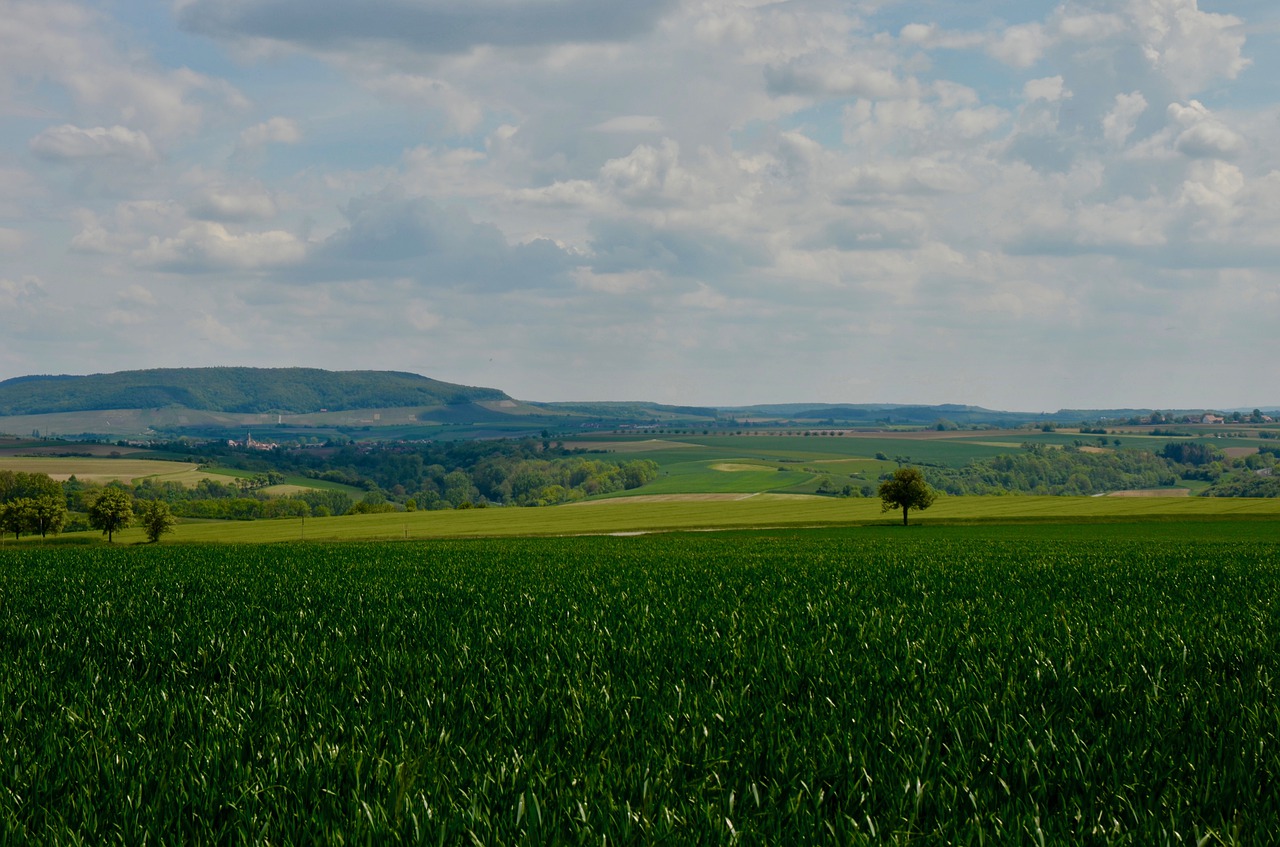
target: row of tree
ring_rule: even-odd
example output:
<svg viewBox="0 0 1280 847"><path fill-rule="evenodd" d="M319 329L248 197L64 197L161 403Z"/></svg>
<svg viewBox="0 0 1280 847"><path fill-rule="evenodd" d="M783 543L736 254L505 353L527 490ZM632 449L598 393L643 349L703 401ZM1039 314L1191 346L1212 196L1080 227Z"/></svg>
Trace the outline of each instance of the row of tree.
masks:
<svg viewBox="0 0 1280 847"><path fill-rule="evenodd" d="M175 520L167 504L161 501L143 502L135 513L135 501L129 492L119 487L109 486L98 490L85 500L85 511L90 526L107 534L109 542L113 541L114 534L138 521L144 529L149 540L156 543L164 533L172 531ZM65 496L46 492L37 496L15 496L0 502L0 530L19 538L24 534L37 534L43 537L60 533L67 525L69 513ZM57 487L57 483L44 474L29 474L43 479L24 480L22 485L44 488Z"/></svg>

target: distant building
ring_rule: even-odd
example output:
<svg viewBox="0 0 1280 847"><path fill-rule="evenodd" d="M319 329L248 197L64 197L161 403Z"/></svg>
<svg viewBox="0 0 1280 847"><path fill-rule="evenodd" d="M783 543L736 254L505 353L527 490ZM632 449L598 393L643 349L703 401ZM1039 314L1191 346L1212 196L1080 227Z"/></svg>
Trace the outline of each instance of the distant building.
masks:
<svg viewBox="0 0 1280 847"><path fill-rule="evenodd" d="M277 449L279 445L274 442L261 442L253 439L251 433L247 433L245 441L228 440L228 446L234 448L242 447L246 449L267 451Z"/></svg>

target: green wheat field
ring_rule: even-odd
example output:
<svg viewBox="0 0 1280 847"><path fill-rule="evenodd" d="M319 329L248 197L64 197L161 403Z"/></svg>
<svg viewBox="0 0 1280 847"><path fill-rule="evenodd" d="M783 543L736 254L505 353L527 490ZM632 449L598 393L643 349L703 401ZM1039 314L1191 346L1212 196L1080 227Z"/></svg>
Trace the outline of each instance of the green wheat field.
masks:
<svg viewBox="0 0 1280 847"><path fill-rule="evenodd" d="M635 536L263 544L11 545L0 551L0 843L9 844L1186 844L1265 843L1280 825L1280 564L1274 521L1203 518L1154 522L789 529Z"/></svg>

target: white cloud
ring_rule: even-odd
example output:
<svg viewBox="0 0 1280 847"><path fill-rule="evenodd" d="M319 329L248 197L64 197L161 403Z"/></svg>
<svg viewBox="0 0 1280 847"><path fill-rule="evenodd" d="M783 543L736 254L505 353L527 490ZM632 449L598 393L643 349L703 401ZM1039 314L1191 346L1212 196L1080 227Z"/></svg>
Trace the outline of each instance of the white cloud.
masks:
<svg viewBox="0 0 1280 847"><path fill-rule="evenodd" d="M1142 333L1194 292L1208 328L1255 320L1280 253L1280 150L1268 142L1280 111L1265 86L1269 55L1254 21L1210 12L1194 0L998 0L982 4L705 0L609 4L556 0L338 4L283 0L183 0L175 6L183 37L158 18L140 35L108 4L0 0L0 112L0 249L14 250L8 279L33 271L80 316L31 355L70 362L73 336L138 360L168 349L269 364L277 357L348 366L419 368L530 395L642 391L700 403L730 384L803 398L833 384L875 401L900 384L909 395L968 383L990 393L947 398L996 404L1020 391L1052 403L1061 386L1006 360L1011 344L1042 363L1068 348L1132 362L1149 384L1191 358L1156 362L1141 344ZM884 356L868 330L920 328L919 362L936 363L937 383L915 382L922 369ZM760 337L769 337L776 356L744 380L740 362ZM831 360L883 363L856 381L821 373ZM1199 350L1226 349L1225 335L1199 332ZM265 155L274 144L298 144L297 155ZM607 362L637 376L593 376ZM94 334L109 320L122 322L113 336ZM1251 17L1229 0L1212 8Z"/></svg>
<svg viewBox="0 0 1280 847"><path fill-rule="evenodd" d="M1038 23L1010 26L989 44L987 48L988 53L998 60L1017 68L1029 68L1039 61L1051 43L1051 38L1046 32L1044 26Z"/></svg>
<svg viewBox="0 0 1280 847"><path fill-rule="evenodd" d="M200 273L218 270L255 270L293 266L303 261L307 253L306 245L289 232L279 231L233 233L221 224L212 222L196 222L184 228L172 237L151 237L146 246L133 254L133 260L140 265L167 271Z"/></svg>
<svg viewBox="0 0 1280 847"><path fill-rule="evenodd" d="M449 127L453 132L468 133L477 129L483 121L484 111L482 104L448 81L419 74L401 73L391 73L372 77L366 84L369 89L380 96L415 105L436 109L446 115Z"/></svg>
<svg viewBox="0 0 1280 847"><path fill-rule="evenodd" d="M1174 143L1175 149L1193 158L1210 158L1231 159L1238 155L1245 145L1242 137L1219 120L1199 101L1193 100L1187 105L1175 103L1168 106L1168 115L1173 122L1185 128L1177 137Z"/></svg>
<svg viewBox="0 0 1280 847"><path fill-rule="evenodd" d="M591 129L598 132L627 134L638 133L661 133L665 129L661 118L651 115L625 115L612 118L595 125Z"/></svg>
<svg viewBox="0 0 1280 847"><path fill-rule="evenodd" d="M32 139L29 146L33 153L42 158L54 160L78 160L104 158L127 159L142 162L150 162L159 158L146 133L129 129L123 126L82 128L68 124L48 128Z"/></svg>
<svg viewBox="0 0 1280 847"><path fill-rule="evenodd" d="M476 0L466 3L405 3L394 0L370 0L358 5L331 5L319 16L311 0L181 0L176 7L179 24L192 31L223 38L249 38L301 43L315 48L364 42L402 44L421 51L448 53L462 52L480 45L522 46L624 39L650 29L671 4L668 0L633 0L624 4L599 4L591 0Z"/></svg>
<svg viewBox="0 0 1280 847"><path fill-rule="evenodd" d="M217 347L238 350L248 349L249 345L246 339L232 329L212 314L206 312L198 317L188 320L185 324L187 331L193 336Z"/></svg>
<svg viewBox="0 0 1280 847"><path fill-rule="evenodd" d="M121 297L126 301L135 305L151 307L157 305L157 300L153 292L141 285L136 283L130 285L122 292Z"/></svg>
<svg viewBox="0 0 1280 847"><path fill-rule="evenodd" d="M1103 120L1103 130L1106 140L1116 146L1122 146L1134 131L1139 118L1147 109L1148 103L1145 97L1138 91L1125 94L1116 94L1114 107Z"/></svg>
<svg viewBox="0 0 1280 847"><path fill-rule="evenodd" d="M31 241L31 236L20 230L3 227L0 227L0 252L15 253L24 248Z"/></svg>
<svg viewBox="0 0 1280 847"><path fill-rule="evenodd" d="M258 187L247 187L238 189L232 186L212 186L200 193L193 203L190 210L193 217L201 219L226 223L256 220L269 220L277 215L277 204L270 194Z"/></svg>
<svg viewBox="0 0 1280 847"><path fill-rule="evenodd" d="M1211 82L1221 79L1235 79L1250 63L1243 53L1245 36L1241 30L1242 20L1236 16L1207 12L1200 9L1197 0L1129 0L1127 11L1140 33L1142 54L1153 69L1157 70L1171 82L1176 92L1184 96L1203 90Z"/></svg>
<svg viewBox="0 0 1280 847"><path fill-rule="evenodd" d="M1063 77L1059 75L1032 80L1024 84L1023 91L1024 99L1031 101L1040 100L1053 103L1072 96L1065 86Z"/></svg>
<svg viewBox="0 0 1280 847"><path fill-rule="evenodd" d="M296 144L302 140L302 134L296 122L288 118L278 116L244 130L240 136L240 142L243 147L251 149L259 148L271 143L286 144Z"/></svg>
<svg viewBox="0 0 1280 847"><path fill-rule="evenodd" d="M68 93L80 119L77 124L127 125L155 140L189 135L202 127L210 113L244 108L246 101L241 93L225 82L183 67L162 68L128 45L119 27L102 12L68 0L6 0L0 20L0 86L49 81Z"/></svg>
<svg viewBox="0 0 1280 847"><path fill-rule="evenodd" d="M427 332L435 330L441 327L443 323L441 316L434 312L426 302L416 300L411 302L405 312L406 320L413 329L420 332Z"/></svg>

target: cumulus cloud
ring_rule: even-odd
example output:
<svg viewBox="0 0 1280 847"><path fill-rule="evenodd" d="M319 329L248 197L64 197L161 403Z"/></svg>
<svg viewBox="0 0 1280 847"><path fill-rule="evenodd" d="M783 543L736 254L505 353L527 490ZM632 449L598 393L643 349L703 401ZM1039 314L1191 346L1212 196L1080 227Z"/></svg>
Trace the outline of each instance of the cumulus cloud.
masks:
<svg viewBox="0 0 1280 847"><path fill-rule="evenodd" d="M1029 68L1040 60L1051 43L1051 37L1040 22L1008 27L988 44L987 51L991 56L1014 67L1021 68Z"/></svg>
<svg viewBox="0 0 1280 847"><path fill-rule="evenodd" d="M1217 79L1235 79L1250 63L1243 53L1245 36L1241 29L1243 21L1236 16L1209 12L1199 9L1198 0L1130 0L1127 11L1140 33L1142 53L1147 62L1171 82L1177 92L1184 95L1201 91L1208 84Z"/></svg>
<svg viewBox="0 0 1280 847"><path fill-rule="evenodd" d="M912 91L910 85L897 77L891 67L878 66L850 57L828 55L806 57L781 66L767 66L764 73L769 92L775 96L788 95L856 96L878 99L899 97Z"/></svg>
<svg viewBox="0 0 1280 847"><path fill-rule="evenodd" d="M1138 120L1148 107L1148 102L1141 92L1136 92L1117 94L1115 98L1115 105L1103 120L1103 130L1105 139L1114 145L1123 145L1134 131Z"/></svg>
<svg viewBox="0 0 1280 847"><path fill-rule="evenodd" d="M46 298L47 294L44 281L39 277L32 274L18 279L0 278L0 313L23 311L34 307Z"/></svg>
<svg viewBox="0 0 1280 847"><path fill-rule="evenodd" d="M132 258L139 265L169 272L186 273L204 273L225 270L257 270L287 267L299 264L306 256L307 246L291 233L277 230L273 231L234 233L222 224L211 222L195 222L170 237L152 237L145 247L135 252Z"/></svg>
<svg viewBox="0 0 1280 847"><path fill-rule="evenodd" d="M259 186L211 186L201 192L190 206L190 214L195 218L226 223L271 219L277 215L277 206L273 197Z"/></svg>
<svg viewBox="0 0 1280 847"><path fill-rule="evenodd" d="M1185 128L1177 137L1174 143L1175 149L1193 158L1210 158L1231 159L1240 153L1244 145L1242 137L1219 120L1199 101L1193 100L1185 105L1175 103L1168 106L1168 115L1175 124Z"/></svg>
<svg viewBox="0 0 1280 847"><path fill-rule="evenodd" d="M240 143L243 147L252 149L259 148L271 143L288 144L295 144L302 140L302 134L296 122L291 119L277 116L244 130L240 136Z"/></svg>
<svg viewBox="0 0 1280 847"><path fill-rule="evenodd" d="M68 124L48 128L32 139L29 146L33 154L45 159L56 160L79 160L105 158L125 159L141 162L153 161L159 157L146 133L129 129L122 126L83 128Z"/></svg>
<svg viewBox="0 0 1280 847"><path fill-rule="evenodd" d="M379 278L408 277L430 285L474 287L499 291L562 286L576 261L560 247L544 238L512 245L495 225L475 222L462 208L444 208L425 197L411 197L389 187L380 193L351 200L343 210L348 223L319 245L306 273L337 278Z"/></svg>
<svg viewBox="0 0 1280 847"><path fill-rule="evenodd" d="M466 3L443 0L409 3L398 0L370 0L356 5L334 0L183 0L177 7L178 23L188 30L217 37L251 37L323 47L361 41L398 42L422 50L454 54L481 45L519 46L617 40L650 29L674 0L631 0L625 3L602 4L591 0L472 0Z"/></svg>
<svg viewBox="0 0 1280 847"><path fill-rule="evenodd" d="M367 87L378 95L414 105L437 109L446 116L450 128L457 132L471 132L479 126L484 117L484 110L481 104L449 81L423 75L397 72L375 76L366 82Z"/></svg>
<svg viewBox="0 0 1280 847"><path fill-rule="evenodd" d="M104 12L70 0L8 0L0 17L0 83L22 81L24 85L47 80L64 90L81 115L80 124L95 123L101 127L128 126L154 140L188 136L202 127L209 115L234 111L247 106L247 100L233 85L185 67L165 68L131 47L119 28Z"/></svg>
<svg viewBox="0 0 1280 847"><path fill-rule="evenodd" d="M584 395L628 384L591 376L604 361L682 375L687 383L659 380L666 393L748 383L802 394L832 384L821 359L868 360L884 348L868 334L920 327L919 362L941 363L940 391L1006 360L1011 341L1041 360L1066 347L1140 359L1139 337L1173 293L1202 292L1197 309L1227 325L1256 317L1280 248L1280 154L1268 143L1276 110L1264 90L1275 64L1254 21L1208 11L1196 0L1049 0L946 4L659 0L610 4L577 0L368 0L174 0L175 18L189 35L212 36L203 53L181 54L161 20L140 39L106 5L54 0L9 0L0 22L0 98L14 148L0 155L0 249L11 250L7 303L29 267L86 309L81 331L104 320L135 321L116 338L152 336L171 303L182 303L167 343L251 359L349 354L343 345L317 346L313 339L360 338L368 367L412 348L426 369L495 358L506 370L457 375L536 397L570 372ZM853 392L884 392L921 368L886 360L883 376L838 384ZM743 355L767 332L778 366L741 379ZM263 56L299 55L258 74ZM296 156L264 155L280 144L300 144ZM201 74L171 59L199 54ZM220 67L255 101L212 75ZM1003 364L996 394L1018 370ZM962 391L964 402L1002 402ZM101 174L124 175L97 191Z"/></svg>
<svg viewBox="0 0 1280 847"><path fill-rule="evenodd" d="M1033 101L1040 100L1052 103L1071 97L1071 92L1066 89L1062 75L1057 75L1052 77L1031 80L1024 84L1023 91L1024 100Z"/></svg>

